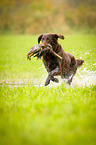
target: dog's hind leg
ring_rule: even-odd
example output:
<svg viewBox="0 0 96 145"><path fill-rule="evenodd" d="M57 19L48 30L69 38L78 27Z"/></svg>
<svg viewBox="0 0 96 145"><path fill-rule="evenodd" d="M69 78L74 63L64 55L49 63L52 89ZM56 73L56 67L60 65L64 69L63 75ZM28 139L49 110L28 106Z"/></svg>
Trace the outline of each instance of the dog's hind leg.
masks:
<svg viewBox="0 0 96 145"><path fill-rule="evenodd" d="M71 76L69 75L71 77L69 77L67 82L70 86L72 81L72 80L74 76L76 73L77 68L81 66L84 62L84 60L76 59L77 63L74 65L70 64L72 65L70 69L69 74L71 74ZM77 66L76 67L76 65L77 65Z"/></svg>
<svg viewBox="0 0 96 145"><path fill-rule="evenodd" d="M71 74L68 79L67 83L70 85L71 85L73 78L76 73L76 69L77 70L76 68L73 72L71 69L70 74Z"/></svg>
<svg viewBox="0 0 96 145"><path fill-rule="evenodd" d="M68 79L67 84L71 85L71 83L75 74L73 75Z"/></svg>

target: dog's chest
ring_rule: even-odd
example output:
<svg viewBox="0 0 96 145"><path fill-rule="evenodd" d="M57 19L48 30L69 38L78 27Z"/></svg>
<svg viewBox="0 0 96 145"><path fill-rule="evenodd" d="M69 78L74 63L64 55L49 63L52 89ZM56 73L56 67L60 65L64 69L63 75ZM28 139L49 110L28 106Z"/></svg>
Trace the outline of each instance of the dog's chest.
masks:
<svg viewBox="0 0 96 145"><path fill-rule="evenodd" d="M45 67L46 67L52 70L58 66L58 62L57 57L52 55L52 54L48 52L49 53L44 54L43 56L43 60Z"/></svg>
<svg viewBox="0 0 96 145"><path fill-rule="evenodd" d="M46 61L50 61L49 62L57 58L55 57L49 52L48 52L43 55L43 59Z"/></svg>

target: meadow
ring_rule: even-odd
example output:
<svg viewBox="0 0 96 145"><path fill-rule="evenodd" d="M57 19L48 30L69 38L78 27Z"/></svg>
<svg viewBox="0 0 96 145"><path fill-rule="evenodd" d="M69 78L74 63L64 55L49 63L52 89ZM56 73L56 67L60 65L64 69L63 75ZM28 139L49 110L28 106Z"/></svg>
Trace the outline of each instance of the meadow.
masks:
<svg viewBox="0 0 96 145"><path fill-rule="evenodd" d="M38 35L1 35L0 38L0 145L25 145L23 144L32 145L78 145L96 145L96 79L96 34L87 34L77 33L75 34L65 35L65 40L59 40L59 42L66 51L73 54L77 58L81 58L85 60L84 65L77 71L76 78L79 78L73 88L72 86L68 87L64 82L56 86L54 83L48 87L44 87L44 82L47 76L47 73L41 60L31 57L31 61L27 60L26 55L27 53L33 45L37 44ZM94 73L92 82L90 84L90 79ZM86 79L89 85L85 83L82 84ZM81 83L81 87L79 84ZM73 83L74 85L74 78Z"/></svg>

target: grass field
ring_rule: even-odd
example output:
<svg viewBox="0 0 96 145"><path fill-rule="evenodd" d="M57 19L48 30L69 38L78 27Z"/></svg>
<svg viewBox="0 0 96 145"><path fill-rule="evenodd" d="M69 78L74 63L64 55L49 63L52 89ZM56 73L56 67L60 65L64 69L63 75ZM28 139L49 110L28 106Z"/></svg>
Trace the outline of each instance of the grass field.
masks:
<svg viewBox="0 0 96 145"><path fill-rule="evenodd" d="M77 72L76 77L79 79L80 75L85 77L78 80L78 85L80 80L89 78L89 84L91 78L93 74L94 83L92 84L80 86L76 85L75 87L66 87L65 83L61 83L56 88L55 85L47 87L43 87L43 83L47 75L47 73L43 65L42 60L36 60L36 58L32 58L30 62L26 59L26 55L30 48L35 44L37 44L37 35L6 35L0 36L0 145L37 145L96 145L96 80L96 36L91 34L92 35L78 34L73 35L65 35L66 40L59 40L59 43L63 46L64 50L68 52L73 54L77 58L81 58L85 60L84 64ZM90 72L90 76L88 76L88 72Z"/></svg>

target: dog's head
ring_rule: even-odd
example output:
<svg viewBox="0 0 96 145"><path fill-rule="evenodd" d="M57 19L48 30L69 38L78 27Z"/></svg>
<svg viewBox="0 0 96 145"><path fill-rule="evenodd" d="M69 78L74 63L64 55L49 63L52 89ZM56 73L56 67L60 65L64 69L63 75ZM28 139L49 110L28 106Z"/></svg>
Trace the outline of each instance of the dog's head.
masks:
<svg viewBox="0 0 96 145"><path fill-rule="evenodd" d="M63 39L64 39L64 36L59 34L55 34L47 33L45 34L41 34L38 38L38 44L39 44L41 40L42 42L42 44L40 45L45 46L49 44L53 46L53 45L59 43L57 42L58 38Z"/></svg>

